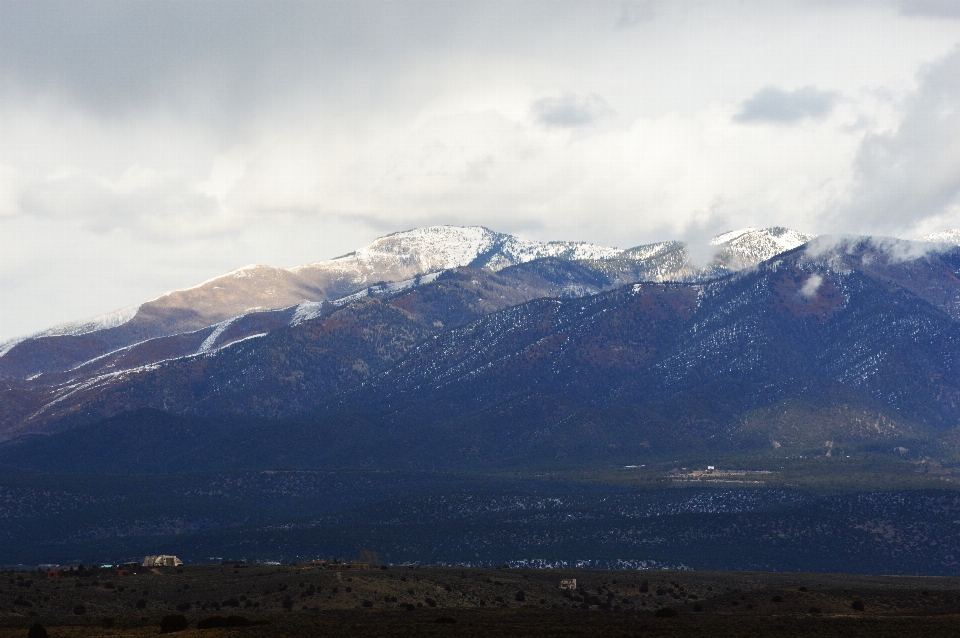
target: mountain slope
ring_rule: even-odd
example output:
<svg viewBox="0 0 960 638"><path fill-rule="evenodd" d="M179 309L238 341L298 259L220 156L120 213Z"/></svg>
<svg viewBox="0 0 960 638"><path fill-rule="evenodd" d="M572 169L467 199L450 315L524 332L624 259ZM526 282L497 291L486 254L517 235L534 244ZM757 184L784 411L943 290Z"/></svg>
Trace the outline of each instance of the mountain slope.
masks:
<svg viewBox="0 0 960 638"><path fill-rule="evenodd" d="M422 340L447 328L466 323L493 312L537 298L580 296L599 292L614 285L608 278L577 262L548 258L498 271L470 268L447 271L438 277L420 277L420 285L390 284L369 288L362 294L335 302L304 304L283 309L250 313L198 331L150 340L112 352L65 372L43 374L29 380L9 379L0 382L0 405L11 409L0 411L0 439L44 430L48 425L63 419L84 421L143 406L194 414L239 413L270 417L294 414L318 405L327 397L375 374Z"/></svg>

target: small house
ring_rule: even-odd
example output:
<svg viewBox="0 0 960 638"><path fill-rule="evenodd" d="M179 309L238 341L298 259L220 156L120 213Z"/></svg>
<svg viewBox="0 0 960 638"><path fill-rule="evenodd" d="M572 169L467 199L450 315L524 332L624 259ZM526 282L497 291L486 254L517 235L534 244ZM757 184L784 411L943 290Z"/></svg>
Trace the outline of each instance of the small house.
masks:
<svg viewBox="0 0 960 638"><path fill-rule="evenodd" d="M559 584L560 589L567 590L577 590L577 583L576 579L562 579Z"/></svg>

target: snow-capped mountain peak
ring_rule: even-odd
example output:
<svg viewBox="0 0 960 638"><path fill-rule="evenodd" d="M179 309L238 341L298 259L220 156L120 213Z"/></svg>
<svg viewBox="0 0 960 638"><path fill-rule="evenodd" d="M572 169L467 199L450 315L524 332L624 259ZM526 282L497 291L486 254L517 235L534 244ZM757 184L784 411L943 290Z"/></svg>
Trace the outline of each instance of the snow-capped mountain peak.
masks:
<svg viewBox="0 0 960 638"><path fill-rule="evenodd" d="M559 257L567 259L592 259L616 256L621 250L582 242L537 242L489 230L484 227L431 226L387 235L352 253L333 259L295 267L290 271L308 277L320 270L362 273L372 272L401 271L408 276L429 272L467 266L483 267L494 270L545 257Z"/></svg>
<svg viewBox="0 0 960 638"><path fill-rule="evenodd" d="M717 265L730 270L738 270L764 261L782 253L800 246L813 239L817 236L782 227L774 227L761 229L749 227L743 229L727 232L713 238L709 243L719 249L716 257Z"/></svg>

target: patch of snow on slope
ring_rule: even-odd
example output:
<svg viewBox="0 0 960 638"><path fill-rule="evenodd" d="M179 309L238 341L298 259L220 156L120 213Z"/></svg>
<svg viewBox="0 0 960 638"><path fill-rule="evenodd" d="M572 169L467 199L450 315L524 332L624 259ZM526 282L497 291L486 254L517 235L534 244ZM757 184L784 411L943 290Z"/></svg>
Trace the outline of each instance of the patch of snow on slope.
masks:
<svg viewBox="0 0 960 638"><path fill-rule="evenodd" d="M615 257L623 252L619 249L596 245L584 242L551 242L545 243L527 240L503 234L499 254L484 265L492 270L499 270L505 267L547 257L553 257L571 260L603 259Z"/></svg>
<svg viewBox="0 0 960 638"><path fill-rule="evenodd" d="M322 310L323 302L304 302L297 305L289 325L295 326L306 321L309 321L320 316Z"/></svg>
<svg viewBox="0 0 960 638"><path fill-rule="evenodd" d="M746 234L759 231L760 230L752 227L748 227L742 229L731 231L718 235L711 239L709 243L712 245L720 245L728 243Z"/></svg>
<svg viewBox="0 0 960 638"><path fill-rule="evenodd" d="M235 317L219 323L216 326L209 336L203 341L197 352L197 354L209 353L214 347L219 336L239 317Z"/></svg>
<svg viewBox="0 0 960 638"><path fill-rule="evenodd" d="M439 271L418 277L396 282L392 282L369 287L350 295L339 298L331 302L336 306L343 306L357 300L368 296L398 292L435 281L443 271Z"/></svg>

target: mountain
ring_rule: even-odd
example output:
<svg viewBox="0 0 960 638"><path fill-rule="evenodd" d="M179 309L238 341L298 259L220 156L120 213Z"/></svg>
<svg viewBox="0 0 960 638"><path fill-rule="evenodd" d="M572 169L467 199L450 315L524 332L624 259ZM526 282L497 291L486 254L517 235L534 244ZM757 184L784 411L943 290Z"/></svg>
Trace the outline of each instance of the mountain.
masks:
<svg viewBox="0 0 960 638"><path fill-rule="evenodd" d="M472 267L493 271L547 257L589 262L613 282L622 283L645 280L687 279L706 273L713 276L753 264L813 237L781 229L739 231L716 243L719 251L715 263L701 270L689 265L682 242L654 244L624 251L580 242L533 242L479 227L437 226L388 235L359 250L338 258L286 269L262 265L249 265L184 290L167 293L147 302L89 320L60 325L39 333L0 344L0 377L26 378L44 373L66 371L107 354L157 338L192 333L226 322L236 323L235 318L246 314L288 308L307 302L332 301L360 293L373 286L397 282L420 283L419 278L453 268Z"/></svg>
<svg viewBox="0 0 960 638"><path fill-rule="evenodd" d="M374 284L400 281L457 267L472 265L493 270L547 256L569 259L602 258L618 255L621 251L585 243L561 242L542 243L527 241L479 227L466 228L438 226L412 230L383 237L356 252L334 259L286 269L262 265L246 266L187 289L171 292L137 306L86 321L62 325L26 338L14 339L0 345L0 377L28 377L41 373L67 370L104 354L151 339L197 331L251 312L279 309L307 302L334 300L356 293Z"/></svg>
<svg viewBox="0 0 960 638"><path fill-rule="evenodd" d="M144 407L201 419L233 417L240 425L225 438L214 430L179 456L185 466L293 467L512 468L557 464L589 465L697 456L724 457L743 453L794 456L872 450L880 454L949 459L960 453L960 248L884 239L822 237L748 269L710 281L639 283L578 297L556 295L557 289L603 290L608 282L584 262L539 260L499 270L461 268L417 287L324 306L315 317L206 355L180 359L91 384L79 384L38 412L42 432L72 427L71 433L7 444L2 462L29 465L49 456L108 460L118 453L112 429L135 426ZM96 421L113 416L108 430Z"/></svg>
<svg viewBox="0 0 960 638"><path fill-rule="evenodd" d="M245 267L186 290L172 292L138 306L83 322L64 325L0 346L0 440L45 429L47 425L88 407L86 420L135 406L131 401L117 402L112 409L90 410L87 398L129 385L131 378L162 376L165 372L151 373L155 368L205 370L217 350L319 317L365 298L388 296L430 284L442 276L447 282L434 288L448 291L452 281L464 282L463 277L448 277L457 268L469 269L476 288L489 287L468 310L435 319L439 326L451 326L515 304L546 297L581 297L639 281L702 280L722 276L809 240L811 236L781 228L740 230L714 239L716 257L707 267L692 267L681 242L668 242L621 250L573 242L535 243L482 228L432 227L389 235L358 251L336 259L286 270L262 266ZM219 400L212 400L207 389L171 392L170 382L158 382L156 391L164 398L135 393L141 404L179 411L203 411L208 404L228 405L227 394L218 389ZM318 404L327 394L311 390L309 394L257 407L248 406L257 416L282 416ZM345 379L355 378L347 369L333 368L330 372ZM226 380L216 387L237 387L237 382ZM191 378L204 379L204 373L196 372ZM377 363L363 370L380 370ZM392 353L381 364L400 354Z"/></svg>
<svg viewBox="0 0 960 638"><path fill-rule="evenodd" d="M10 352L48 352L80 363L36 374L8 374L0 380L0 488L5 505L0 533L8 562L114 562L161 551L204 562L211 556L286 561L375 550L388 562L612 566L684 565L701 569L958 573L956 466L960 459L960 247L945 241L903 241L880 237L803 237L784 229L749 230L719 236L706 266L693 266L681 242L666 242L605 254L566 253L492 265L488 259L386 282L371 271L363 287L338 297L245 311L209 325L140 340L83 360L83 341L106 343L138 313L126 311L22 341ZM404 274L435 265L413 261ZM717 473L690 470L715 464Z"/></svg>
<svg viewBox="0 0 960 638"><path fill-rule="evenodd" d="M582 262L550 258L506 268L496 273L482 268L460 268L417 279L376 286L334 302L306 303L279 310L253 312L198 331L152 339L102 355L69 370L47 373L26 379L8 378L0 381L0 421L5 439L29 432L45 431L50 424L108 416L123 410L147 407L199 414L241 412L263 417L285 416L315 407L334 393L361 382L386 368L423 340L446 329L465 324L487 314L539 298L581 297L614 287L618 283Z"/></svg>

